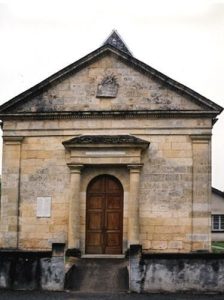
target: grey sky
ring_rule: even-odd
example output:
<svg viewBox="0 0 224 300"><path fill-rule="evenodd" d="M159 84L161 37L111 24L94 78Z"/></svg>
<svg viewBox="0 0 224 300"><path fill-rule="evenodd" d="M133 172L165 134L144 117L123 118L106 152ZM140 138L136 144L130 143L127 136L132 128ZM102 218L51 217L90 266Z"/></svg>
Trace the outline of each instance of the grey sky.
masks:
<svg viewBox="0 0 224 300"><path fill-rule="evenodd" d="M0 80L1 84L0 93L0 103L4 102L37 83L100 46L113 29L117 29L134 56L174 79L186 85L220 105L224 106L224 84L223 80L224 64L224 0L115 0L111 1L89 0L37 1L33 0L25 1L0 1ZM224 141L222 133L224 126L224 117L222 114L214 127L213 136L213 186L224 190Z"/></svg>

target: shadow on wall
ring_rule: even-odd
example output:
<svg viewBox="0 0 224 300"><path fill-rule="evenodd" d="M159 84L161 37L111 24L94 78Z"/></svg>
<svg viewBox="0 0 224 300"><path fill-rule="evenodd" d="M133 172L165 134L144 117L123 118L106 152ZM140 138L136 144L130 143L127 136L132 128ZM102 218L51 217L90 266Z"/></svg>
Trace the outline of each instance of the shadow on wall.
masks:
<svg viewBox="0 0 224 300"><path fill-rule="evenodd" d="M52 257L52 252L26 252L14 251L0 250L0 288L20 290L29 290L40 289L45 290L60 291L64 289L64 279L65 275L64 268L64 256Z"/></svg>
<svg viewBox="0 0 224 300"><path fill-rule="evenodd" d="M213 292L217 293L224 292L224 258L223 254L205 253L189 253L184 254L180 253L176 254L169 253L165 254L143 254L142 251L141 246L137 245L130 246L130 253L129 290L139 293L175 293L179 292L200 293L208 293Z"/></svg>

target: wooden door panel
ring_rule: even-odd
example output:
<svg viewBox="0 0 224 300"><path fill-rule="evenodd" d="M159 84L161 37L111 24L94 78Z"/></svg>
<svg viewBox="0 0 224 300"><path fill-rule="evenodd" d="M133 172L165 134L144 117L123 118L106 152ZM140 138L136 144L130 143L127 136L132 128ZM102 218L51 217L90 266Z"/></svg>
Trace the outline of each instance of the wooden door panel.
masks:
<svg viewBox="0 0 224 300"><path fill-rule="evenodd" d="M92 193L97 192L95 193L99 192L100 193L105 191L105 182L104 178L100 178L99 180L95 180L92 184L91 187L91 191Z"/></svg>
<svg viewBox="0 0 224 300"><path fill-rule="evenodd" d="M108 193L112 193L116 192L120 193L120 187L117 183L117 182L113 180L110 178L109 178L106 183L106 188Z"/></svg>
<svg viewBox="0 0 224 300"><path fill-rule="evenodd" d="M103 245L103 237L101 232L88 232L86 238L86 253L93 254L102 254L103 252L102 243Z"/></svg>
<svg viewBox="0 0 224 300"><path fill-rule="evenodd" d="M86 236L86 253L93 254L99 254L103 253L102 243L103 239L102 233L100 232L88 232Z"/></svg>
<svg viewBox="0 0 224 300"><path fill-rule="evenodd" d="M106 217L106 230L120 230L121 226L121 221L120 212L107 212Z"/></svg>
<svg viewBox="0 0 224 300"><path fill-rule="evenodd" d="M122 244L121 237L119 233L111 233L111 232L106 234L106 240L105 253L108 254L121 254L122 252Z"/></svg>
<svg viewBox="0 0 224 300"><path fill-rule="evenodd" d="M88 230L101 230L103 227L103 212L89 212L87 219L87 226Z"/></svg>
<svg viewBox="0 0 224 300"><path fill-rule="evenodd" d="M86 245L86 253L89 254L105 254L101 245L99 246L92 246Z"/></svg>
<svg viewBox="0 0 224 300"><path fill-rule="evenodd" d="M107 233L106 236L106 241L107 247L119 247L120 245L120 237L119 233Z"/></svg>
<svg viewBox="0 0 224 300"><path fill-rule="evenodd" d="M104 197L101 196L103 195L90 195L88 199L88 205L87 209L103 209L103 205Z"/></svg>
<svg viewBox="0 0 224 300"><path fill-rule="evenodd" d="M121 254L122 253L122 249L117 247L106 247L105 250L104 254L112 254L116 255L117 254Z"/></svg>
<svg viewBox="0 0 224 300"><path fill-rule="evenodd" d="M104 175L96 178L89 184L87 191L86 214L86 253L99 254L103 253L108 254L118 254L122 253L123 216L123 189L119 181L113 177L108 175Z"/></svg>
<svg viewBox="0 0 224 300"><path fill-rule="evenodd" d="M100 232L90 232L88 233L87 234L88 246L101 246L102 242L102 233Z"/></svg>
<svg viewBox="0 0 224 300"><path fill-rule="evenodd" d="M120 209L122 205L121 196L119 195L108 195L107 198L107 209Z"/></svg>

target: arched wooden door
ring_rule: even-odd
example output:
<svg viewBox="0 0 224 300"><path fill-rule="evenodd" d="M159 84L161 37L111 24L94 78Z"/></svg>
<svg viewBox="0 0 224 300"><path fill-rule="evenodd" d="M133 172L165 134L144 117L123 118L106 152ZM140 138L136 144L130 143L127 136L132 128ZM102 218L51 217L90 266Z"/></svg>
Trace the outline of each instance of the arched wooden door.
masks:
<svg viewBox="0 0 224 300"><path fill-rule="evenodd" d="M107 175L100 175L93 179L90 183L87 189L86 214L86 253L91 254L121 254L122 252L123 217L123 188L120 182L115 177Z"/></svg>

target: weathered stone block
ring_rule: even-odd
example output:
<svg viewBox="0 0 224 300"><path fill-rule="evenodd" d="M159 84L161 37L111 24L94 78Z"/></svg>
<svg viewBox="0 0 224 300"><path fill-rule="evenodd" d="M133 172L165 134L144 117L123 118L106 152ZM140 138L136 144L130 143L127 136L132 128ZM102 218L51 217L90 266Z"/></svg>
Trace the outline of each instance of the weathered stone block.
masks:
<svg viewBox="0 0 224 300"><path fill-rule="evenodd" d="M53 257L51 258L42 258L41 261L42 276L41 277L41 288L45 290L58 291L62 291L64 288L65 268L64 270L64 257Z"/></svg>
<svg viewBox="0 0 224 300"><path fill-rule="evenodd" d="M170 241L168 244L168 248L173 249L182 249L183 248L183 244L182 241Z"/></svg>
<svg viewBox="0 0 224 300"><path fill-rule="evenodd" d="M167 241L152 241L152 249L159 250L163 250L167 249L168 244Z"/></svg>

